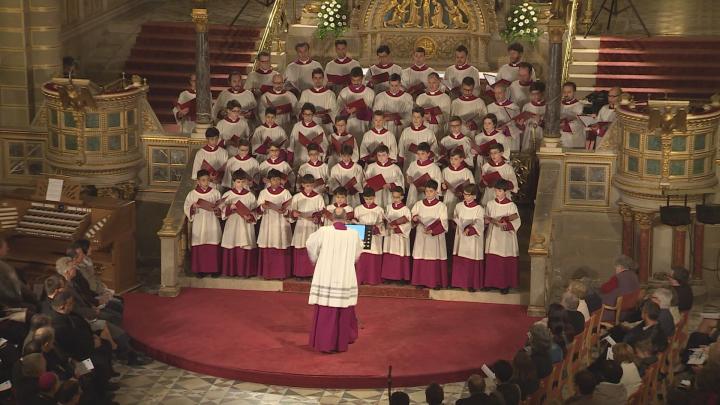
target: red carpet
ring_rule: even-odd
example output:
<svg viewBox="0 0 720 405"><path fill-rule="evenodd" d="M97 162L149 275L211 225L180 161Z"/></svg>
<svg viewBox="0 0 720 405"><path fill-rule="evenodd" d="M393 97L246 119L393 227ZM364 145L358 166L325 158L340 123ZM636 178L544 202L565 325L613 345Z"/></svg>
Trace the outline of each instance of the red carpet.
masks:
<svg viewBox="0 0 720 405"><path fill-rule="evenodd" d="M720 40L716 37L662 37L638 38L601 36L595 87L599 89L606 89L612 86L621 86L623 90L633 94L637 100L669 98L674 99L708 99L720 86L720 78L716 73L720 67Z"/></svg>
<svg viewBox="0 0 720 405"><path fill-rule="evenodd" d="M483 363L489 363L501 358L511 359L515 352L525 342L527 330L534 320L525 315L525 307L521 306L423 300L361 297L357 310L361 326L359 339L345 353L329 355L314 352L307 346L312 312L305 294L209 289L184 289L178 298L163 298L152 295L136 293L125 295L125 328L149 354L159 360L195 372L244 381L287 386L322 388L376 388L386 386L387 366L393 365L394 386L418 386L434 381L441 383L465 380L472 372L478 372Z"/></svg>

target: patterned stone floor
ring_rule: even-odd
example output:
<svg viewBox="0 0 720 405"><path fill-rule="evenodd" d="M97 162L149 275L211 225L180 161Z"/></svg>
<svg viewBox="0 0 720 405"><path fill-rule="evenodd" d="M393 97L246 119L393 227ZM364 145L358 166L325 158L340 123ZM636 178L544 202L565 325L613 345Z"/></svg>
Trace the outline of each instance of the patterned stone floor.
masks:
<svg viewBox="0 0 720 405"><path fill-rule="evenodd" d="M245 405L266 404L322 404L327 405L336 404L365 405L387 403L387 390L331 390L285 387L250 383L213 377L183 370L156 361L146 366L133 368L117 365L116 370L122 375L118 378L121 388L116 392L115 400L124 405L152 404L173 405L209 404ZM444 385L446 403L451 404L466 394L465 383L453 383ZM411 396L412 403L419 404L425 403L424 394L425 387L400 388Z"/></svg>

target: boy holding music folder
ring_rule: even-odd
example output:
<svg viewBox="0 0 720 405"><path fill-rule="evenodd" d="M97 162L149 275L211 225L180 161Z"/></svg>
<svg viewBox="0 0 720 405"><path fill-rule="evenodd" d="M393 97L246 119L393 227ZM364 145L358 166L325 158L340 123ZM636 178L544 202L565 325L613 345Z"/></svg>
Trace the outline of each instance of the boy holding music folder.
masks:
<svg viewBox="0 0 720 405"><path fill-rule="evenodd" d="M355 221L360 224L372 227L372 233L371 248L364 250L356 264L357 281L359 285L364 284L376 285L382 282L381 278L383 247L383 239L384 227L383 220L385 215L383 208L375 204L375 191L371 188L365 188L363 191L363 197L364 203L354 208Z"/></svg>
<svg viewBox="0 0 720 405"><path fill-rule="evenodd" d="M450 164L442 172L443 181L441 187L443 190L444 197L443 201L447 207L448 211L448 218L453 216L455 206L459 201L463 201L463 191L466 186L475 183L473 173L465 166L464 161L465 157L462 149L454 149L450 155Z"/></svg>
<svg viewBox="0 0 720 405"><path fill-rule="evenodd" d="M398 162L400 166L407 170L411 162L417 160L417 148L420 143L425 142L429 144L433 153L437 154L438 150L436 137L432 130L425 125L424 116L424 111L422 107L416 107L412 109L411 125L404 129L401 134L398 143Z"/></svg>
<svg viewBox="0 0 720 405"><path fill-rule="evenodd" d="M241 116L242 107L239 101L232 99L227 102L227 115L216 124L221 139L220 146L225 148L230 156L234 156L237 154L238 142L242 139L249 139L250 131L247 120Z"/></svg>
<svg viewBox="0 0 720 405"><path fill-rule="evenodd" d="M314 265L310 260L305 245L308 238L312 233L319 229L325 208L325 202L322 195L314 191L315 183L316 179L310 174L299 177L299 184L300 192L293 196L290 206L290 217L291 221L296 221L295 227L292 239L293 253L293 273L295 277L312 277L314 270Z"/></svg>
<svg viewBox="0 0 720 405"><path fill-rule="evenodd" d="M294 125L289 138L287 149L287 157L288 163L292 164L293 168L297 169L308 160L308 154L307 147L311 144L315 144L319 146L319 151L323 155L328 146L323 128L314 121L315 106L309 103L305 103L301 108L302 120Z"/></svg>
<svg viewBox="0 0 720 405"><path fill-rule="evenodd" d="M410 248L411 214L409 208L403 204L404 191L402 187L396 185L391 191L391 202L387 205L385 210L386 234L383 239L383 254L381 276L383 280L392 280L396 281L409 282L411 278L411 252Z"/></svg>
<svg viewBox="0 0 720 405"><path fill-rule="evenodd" d="M497 182L502 179L510 183L511 187L507 191L518 192L518 182L514 169L502 155L504 148L502 144L495 144L490 147L489 160L482 167L482 174L479 182L486 187L481 202L484 207L495 198L495 194L494 189Z"/></svg>
<svg viewBox="0 0 720 405"><path fill-rule="evenodd" d="M209 176L210 185L215 188L219 187L223 179L226 163L228 159L227 151L223 148L219 147L219 132L217 128L211 127L205 131L206 140L207 144L197 151L193 162L192 179L197 180L197 175L200 170L204 170Z"/></svg>
<svg viewBox="0 0 720 405"><path fill-rule="evenodd" d="M264 123L256 128L251 139L252 151L259 163L267 160L268 150L271 144L281 147L285 145L288 140L287 135L282 127L276 124L275 119L276 111L274 107L270 107L265 110Z"/></svg>
<svg viewBox="0 0 720 405"><path fill-rule="evenodd" d="M333 222L332 212L337 208L341 208L345 211L346 215L346 221L351 222L354 218L354 211L352 206L347 203L347 190L343 187L337 187L333 192L333 203L327 206L326 210L324 213L324 225L332 225L334 221Z"/></svg>
<svg viewBox="0 0 720 405"><path fill-rule="evenodd" d="M329 168L332 169L341 159L341 153L344 146L349 146L353 149L352 156L352 161L358 162L359 158L359 150L357 142L354 136L347 132L347 117L343 116L337 116L335 119L335 131L330 134L328 150L326 156L328 156L327 163Z"/></svg>
<svg viewBox="0 0 720 405"><path fill-rule="evenodd" d="M385 127L384 111L376 110L373 114L373 127L368 131L364 133L359 149L360 157L360 161L366 165L375 161L378 146L385 145L388 149L390 158L396 161L398 154L397 141L394 134Z"/></svg>
<svg viewBox="0 0 720 405"><path fill-rule="evenodd" d="M254 194L249 191L251 179L247 172L241 169L232 172L232 188L223 195L222 219L226 220L222 237L222 274L226 276L234 276L249 277L257 275L257 246L255 230L257 201Z"/></svg>
<svg viewBox="0 0 720 405"><path fill-rule="evenodd" d="M456 150L463 152L464 156L464 164L470 171L475 165L474 158L475 154L473 151L473 139L462 132L463 123L461 118L457 116L452 116L449 120L449 133L440 140L440 152L441 156L439 162L442 165L447 165L449 161L451 153Z"/></svg>
<svg viewBox="0 0 720 405"><path fill-rule="evenodd" d="M307 148L308 157L308 161L301 166L298 171L298 177L301 178L304 176L309 175L313 176L314 180L313 188L315 192L323 196L324 201L327 202L326 196L329 173L327 165L320 158L320 147L315 144L309 144Z"/></svg>
<svg viewBox="0 0 720 405"><path fill-rule="evenodd" d="M414 245L412 250L413 260L413 266L411 283L419 288L423 286L437 289L448 285L447 270L447 250L445 234L448 228L447 208L438 198L439 183L434 180L427 180L424 189L425 198L414 204L411 210L413 224L416 226L416 231Z"/></svg>
<svg viewBox="0 0 720 405"><path fill-rule="evenodd" d="M453 260L451 280L451 286L466 289L472 292L483 287L484 228L485 210L476 200L478 189L474 184L468 184L463 187L461 193L463 201L456 206L452 217L456 227L453 249Z"/></svg>
<svg viewBox="0 0 720 405"><path fill-rule="evenodd" d="M267 176L269 183L268 187L260 191L257 202L261 213L263 217L260 225L258 237L258 275L266 279L284 279L290 277L292 266L292 256L289 249L292 238L290 222L287 216L292 197L289 191L282 186L283 173L274 169L269 171Z"/></svg>
<svg viewBox="0 0 720 405"><path fill-rule="evenodd" d="M370 187L376 192L376 202L379 206L384 207L390 203L392 189L397 186L402 186L404 183L404 177L400 168L390 160L387 146L381 145L376 148L376 155L377 161L368 165L365 171L365 187Z"/></svg>
<svg viewBox="0 0 720 405"><path fill-rule="evenodd" d="M351 80L351 84L340 91L337 98L338 110L340 114L348 117L347 130L358 139L368 130L369 123L372 119L372 108L375 96L375 92L362 84L363 80L363 72L361 67L355 67L350 71Z"/></svg>
<svg viewBox="0 0 720 405"><path fill-rule="evenodd" d="M266 185L270 183L269 173L273 170L277 170L280 174L281 180L281 184L288 189L292 189L294 186L294 173L289 165L281 155L281 151L279 147L273 144L271 144L268 149L268 158L259 165L259 172L262 177L265 184Z"/></svg>
<svg viewBox="0 0 720 405"><path fill-rule="evenodd" d="M353 148L348 145L343 145L341 152L341 161L331 169L330 176L328 183L329 189L334 191L339 187L344 187L347 191L347 196L348 204L354 208L360 204L360 199L357 192L362 192L363 176L363 171L362 167L352 160Z"/></svg>
<svg viewBox="0 0 720 405"><path fill-rule="evenodd" d="M483 119L483 128L475 137L475 145L478 146L474 149L478 155L476 166L477 169L481 168L485 160L489 154L489 147L498 143L504 145L504 156L506 160L510 159L511 138L502 132L497 130L497 117L493 114L487 114Z"/></svg>
<svg viewBox="0 0 720 405"><path fill-rule="evenodd" d="M219 275L220 269L220 245L222 234L219 218L220 214L221 194L217 189L210 186L210 175L207 170L200 169L194 176L197 180L197 186L187 194L184 204L184 212L191 225L191 270L199 279L208 274L215 276Z"/></svg>
<svg viewBox="0 0 720 405"><path fill-rule="evenodd" d="M519 251L517 237L517 231L521 225L517 206L508 198L507 192L514 186L509 182L501 178L496 184L494 190L495 198L486 205L484 222L488 225L485 246L485 260L484 289L495 288L500 289L502 294L507 294L510 288L516 288L518 284L518 261Z"/></svg>
<svg viewBox="0 0 720 405"><path fill-rule="evenodd" d="M246 139L241 139L238 143L238 154L230 158L226 164L226 169L222 184L225 188L232 188L234 181L233 176L237 170L241 170L246 173L248 177L244 183L245 187L249 190L257 189L258 182L259 164L257 160L250 155L250 142Z"/></svg>
<svg viewBox="0 0 720 405"><path fill-rule="evenodd" d="M407 183L409 184L407 202L408 206L414 206L415 202L422 198L424 187L429 180L433 180L436 185L436 194L441 194L440 184L442 183L442 172L438 165L430 157L430 145L422 141L418 146L417 155L418 159L410 164L406 172L407 178Z"/></svg>

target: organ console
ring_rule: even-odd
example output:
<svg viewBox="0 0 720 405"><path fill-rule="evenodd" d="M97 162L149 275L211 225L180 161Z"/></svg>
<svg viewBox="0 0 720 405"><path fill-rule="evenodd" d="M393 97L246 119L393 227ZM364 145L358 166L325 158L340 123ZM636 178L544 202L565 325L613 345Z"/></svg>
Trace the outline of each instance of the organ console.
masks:
<svg viewBox="0 0 720 405"><path fill-rule="evenodd" d="M135 239L135 202L105 197L80 197L81 186L64 177L50 176L40 180L34 192L18 190L0 198L0 232L8 233L11 248L7 261L30 272L55 272L55 261L62 256L70 243L78 239L87 239L91 242L93 262L101 280L110 288L120 292L135 287L136 250Z"/></svg>

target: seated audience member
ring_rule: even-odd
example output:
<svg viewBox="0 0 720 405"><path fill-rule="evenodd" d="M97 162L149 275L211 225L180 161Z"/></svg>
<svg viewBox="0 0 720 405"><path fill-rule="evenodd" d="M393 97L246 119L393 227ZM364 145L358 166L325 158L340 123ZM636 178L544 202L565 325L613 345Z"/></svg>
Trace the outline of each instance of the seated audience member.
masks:
<svg viewBox="0 0 720 405"><path fill-rule="evenodd" d="M55 397L60 405L78 405L83 392L80 384L77 380L71 379L63 382L60 386L55 396Z"/></svg>
<svg viewBox="0 0 720 405"><path fill-rule="evenodd" d="M667 278L674 291L677 296L677 306L680 313L690 311L692 308L694 299L692 289L689 283L690 274L687 269L680 267L676 267L672 269L672 274Z"/></svg>
<svg viewBox="0 0 720 405"><path fill-rule="evenodd" d="M553 337L553 342L561 348L562 352L559 357L551 349L551 353L553 356L553 363L561 361L567 348L576 334L574 327L570 324L566 310L561 304L553 303L548 307L547 318L547 325Z"/></svg>
<svg viewBox="0 0 720 405"><path fill-rule="evenodd" d="M636 271L637 265L632 259L626 256L622 255L615 260L615 274L606 282L600 287L600 295L603 304L607 305L614 306L618 297L627 295L638 292L640 288L639 280ZM615 317L615 311L604 311L603 321L612 321ZM630 302L624 302L623 306L627 307Z"/></svg>
<svg viewBox="0 0 720 405"><path fill-rule="evenodd" d="M684 365L687 361L693 349L696 349L704 346L708 346L718 340L718 336L720 332L718 328L719 319L703 318L694 332L690 333L685 349L680 356ZM717 314L710 315L714 318L718 316Z"/></svg>
<svg viewBox="0 0 720 405"><path fill-rule="evenodd" d="M77 269L82 276L88 283L89 289L96 294L99 302L122 315L123 309L123 305L122 300L114 295L114 291L110 289L101 281L99 276L95 274L95 267L91 257L92 253L92 248L89 240L85 239L80 239L72 243L70 248L75 250L76 255L78 262Z"/></svg>
<svg viewBox="0 0 720 405"><path fill-rule="evenodd" d="M390 395L389 402L390 405L408 405L410 404L410 400L409 395L403 392L399 391L395 391Z"/></svg>
<svg viewBox="0 0 720 405"><path fill-rule="evenodd" d="M477 374L472 374L467 381L467 385L470 396L466 398L458 399L454 405L470 405L483 404L487 401L489 401L489 396L485 394L485 390L486 386L484 378Z"/></svg>
<svg viewBox="0 0 720 405"><path fill-rule="evenodd" d="M444 399L444 392L443 388L440 384L436 383L432 383L426 387L425 394L426 401L428 405L443 405Z"/></svg>
<svg viewBox="0 0 720 405"><path fill-rule="evenodd" d="M635 393L641 386L642 382L638 369L635 363L635 356L633 348L629 345L625 343L618 343L612 347L613 353L613 357L620 365L622 369L622 376L620 383L626 388L627 397L629 397Z"/></svg>
<svg viewBox="0 0 720 405"><path fill-rule="evenodd" d="M529 331L529 336L527 350L529 347L529 353L532 360L536 367L536 371L538 379L544 378L550 374L552 370L553 364L551 353L552 339L549 329L544 325L540 323L533 324Z"/></svg>
<svg viewBox="0 0 720 405"><path fill-rule="evenodd" d="M651 296L650 299L658 305L660 309L658 317L658 323L666 337L673 337L675 330L675 323L680 320L674 318L670 309L673 295L671 290L665 288L661 288L654 291Z"/></svg>
<svg viewBox="0 0 720 405"><path fill-rule="evenodd" d="M561 298L561 304L565 309L567 320L574 330L574 335L581 334L584 330L586 320L584 314L578 311L579 303L578 297L571 293L566 291Z"/></svg>
<svg viewBox="0 0 720 405"><path fill-rule="evenodd" d="M579 280L571 280L568 285L566 292L574 295L578 300L578 306L576 310L583 314L585 322L589 321L591 312L589 308L589 304L586 300L587 292L587 287L583 281Z"/></svg>
<svg viewBox="0 0 720 405"><path fill-rule="evenodd" d="M652 351L654 355L665 350L668 345L668 337L663 331L658 322L660 311L660 307L654 302L648 301L643 305L642 312L642 319L641 323L629 330L623 338L623 341L633 346L638 342L645 340L650 340L652 344Z"/></svg>
<svg viewBox="0 0 720 405"><path fill-rule="evenodd" d="M6 318L0 321L0 335L11 343L21 345L26 331L26 323L36 311L36 299L30 290L20 277L14 268L3 260L9 254L9 244L0 234L0 318Z"/></svg>
<svg viewBox="0 0 720 405"><path fill-rule="evenodd" d="M521 399L524 400L534 393L539 389L539 381L536 369L532 359L525 350L519 350L516 354L513 360L512 369L513 367L513 376L510 382L516 384L520 389L521 395Z"/></svg>
<svg viewBox="0 0 720 405"><path fill-rule="evenodd" d="M600 381L593 394L593 398L603 404L623 404L627 403L627 392L625 386L621 382L623 371L622 367L617 361L611 360L604 360L600 367Z"/></svg>
<svg viewBox="0 0 720 405"><path fill-rule="evenodd" d="M588 370L581 370L576 373L574 377L575 391L575 395L565 401L565 405L606 405L596 400L593 394L598 383L594 374Z"/></svg>
<svg viewBox="0 0 720 405"><path fill-rule="evenodd" d="M38 390L38 379L46 370L46 364L44 358L40 352L31 352L26 354L24 353L22 358L17 361L13 367L11 383L14 390L16 400L18 404L30 404ZM33 345L36 349L38 345Z"/></svg>
<svg viewBox="0 0 720 405"><path fill-rule="evenodd" d="M489 367L495 375L496 379L496 390L504 397L506 405L516 405L520 403L522 394L521 389L517 384L511 382L514 373L512 364L506 360L498 360Z"/></svg>
<svg viewBox="0 0 720 405"><path fill-rule="evenodd" d="M57 405L57 401L55 399L55 395L60 385L59 377L52 372L45 371L47 372L42 373L38 379L38 391L32 401L32 405Z"/></svg>
<svg viewBox="0 0 720 405"><path fill-rule="evenodd" d="M35 332L42 327L46 327L51 325L51 320L49 316L45 314L35 314L30 321L30 325L29 330L25 338L23 343L23 347L29 342L33 340L35 335Z"/></svg>
<svg viewBox="0 0 720 405"><path fill-rule="evenodd" d="M646 369L652 365L657 362L658 358L656 354L653 349L653 345L650 339L646 339L637 342L632 346L635 352L635 363L641 376L643 376Z"/></svg>

